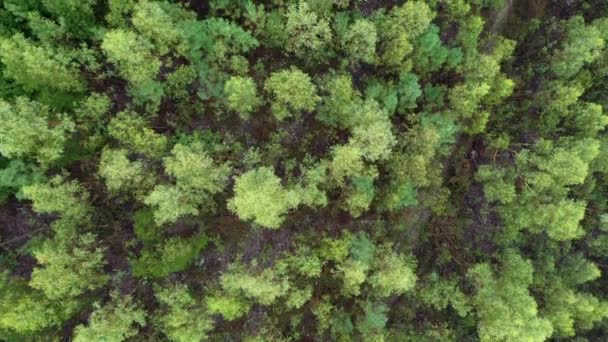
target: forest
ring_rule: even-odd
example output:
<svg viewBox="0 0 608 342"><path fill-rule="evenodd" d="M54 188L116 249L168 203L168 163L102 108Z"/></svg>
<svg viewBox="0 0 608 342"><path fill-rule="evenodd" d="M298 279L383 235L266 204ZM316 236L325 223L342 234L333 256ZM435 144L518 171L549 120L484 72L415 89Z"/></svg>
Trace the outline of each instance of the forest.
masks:
<svg viewBox="0 0 608 342"><path fill-rule="evenodd" d="M0 341L70 341L81 342L160 341L185 342L214 341L276 342L314 341L433 342L456 341L509 342L566 341L585 342L608 341L608 0L0 0Z"/></svg>

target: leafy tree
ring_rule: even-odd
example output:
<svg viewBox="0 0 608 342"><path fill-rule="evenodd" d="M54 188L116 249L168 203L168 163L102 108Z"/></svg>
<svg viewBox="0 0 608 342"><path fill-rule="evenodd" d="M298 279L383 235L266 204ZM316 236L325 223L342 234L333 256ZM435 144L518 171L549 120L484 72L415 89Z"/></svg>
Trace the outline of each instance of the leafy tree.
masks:
<svg viewBox="0 0 608 342"><path fill-rule="evenodd" d="M176 179L176 186L162 185L157 185L151 193L144 199L145 203L156 208L155 215L157 224L161 225L168 222L173 222L183 215L195 215L199 213L199 207L203 205L208 207L212 206L211 196L223 190L227 182L230 169L227 164L217 166L208 155L202 143L195 143L188 145L176 144L172 150L172 155L164 159L165 171Z"/></svg>
<svg viewBox="0 0 608 342"><path fill-rule="evenodd" d="M284 219L284 215L292 208L298 207L299 201L289 202L289 191L283 188L281 181L274 173L273 169L268 167L260 167L249 171L241 175L236 179L234 189L234 197L229 200L228 204L228 208L239 216L242 220L253 220L253 222L267 228L277 229L281 225Z"/></svg>
<svg viewBox="0 0 608 342"><path fill-rule="evenodd" d="M208 239L205 234L200 233L189 238L172 237L155 246L150 247L143 250L139 258L131 260L134 275L138 277L143 277L162 278L167 276L172 273L181 271L187 268L207 245Z"/></svg>
<svg viewBox="0 0 608 342"><path fill-rule="evenodd" d="M382 53L381 57L382 63L390 67L399 67L404 66L405 58L412 52L413 48L411 40L423 33L434 18L434 14L431 10L428 5L421 1L410 1L401 6L397 6L392 9L387 17L380 23L381 43L381 49Z"/></svg>
<svg viewBox="0 0 608 342"><path fill-rule="evenodd" d="M475 285L476 291L473 303L479 318L478 331L481 341L516 340L543 341L552 335L553 329L552 325L547 319L539 317L536 303L527 288L532 282L533 269L531 263L512 251L504 256L500 276L497 277L489 264L478 264L469 270L468 275Z"/></svg>
<svg viewBox="0 0 608 342"><path fill-rule="evenodd" d="M154 2L145 1L137 3L134 7L134 11L131 19L133 25L139 32L143 36L154 43L154 48L158 50L160 54L164 54L168 53L170 47L178 42L180 38L180 33L173 21L171 15L164 10L160 3Z"/></svg>
<svg viewBox="0 0 608 342"><path fill-rule="evenodd" d="M122 296L117 293L112 293L112 299L102 307L96 302L95 310L90 317L87 326L80 325L75 328L73 338L76 342L96 340L100 340L112 342L120 342L137 335L138 331L136 327L145 325L146 319L145 311L129 296Z"/></svg>
<svg viewBox="0 0 608 342"><path fill-rule="evenodd" d="M347 33L342 39L342 44L349 57L354 61L360 60L366 63L374 63L376 58L376 53L377 33L375 25L370 21L363 19L357 19L349 28Z"/></svg>
<svg viewBox="0 0 608 342"><path fill-rule="evenodd" d="M45 183L38 183L27 186L23 188L24 197L32 201L34 210L39 213L59 214L65 217L72 217L80 219L85 218L88 214L90 209L88 205L88 194L82 186L77 181L66 181L62 176L55 176Z"/></svg>
<svg viewBox="0 0 608 342"><path fill-rule="evenodd" d="M15 159L8 162L6 166L0 170L0 203L5 202L10 195L14 194L17 199L23 199L24 197L22 190L22 187L36 183L45 182L44 173L39 167L34 164L27 164L20 160Z"/></svg>
<svg viewBox="0 0 608 342"><path fill-rule="evenodd" d="M183 191L176 186L170 185L165 185L161 184L154 187L153 191L144 198L144 203L154 208L154 215L156 224L161 225L174 222L178 220L181 217L189 215L196 215L200 212L196 201L192 198L191 194Z"/></svg>
<svg viewBox="0 0 608 342"><path fill-rule="evenodd" d="M114 193L127 192L135 190L139 190L142 185L145 184L147 175L144 169L144 165L139 161L130 161L128 157L128 152L123 149L105 149L102 153L99 166L99 175L103 178L109 191Z"/></svg>
<svg viewBox="0 0 608 342"><path fill-rule="evenodd" d="M225 84L224 91L226 95L227 107L231 110L236 111L242 119L247 120L252 112L262 103L257 93L257 88L253 80L249 77L232 76Z"/></svg>
<svg viewBox="0 0 608 342"><path fill-rule="evenodd" d="M84 91L85 87L78 70L77 64L73 61L68 52L64 51L56 51L51 48L37 45L20 34L15 34L13 37L0 39L0 60L4 66L3 73L9 78L13 80L27 89L42 91L48 89L52 89L57 91L78 92Z"/></svg>
<svg viewBox="0 0 608 342"><path fill-rule="evenodd" d="M159 289L155 294L158 300L163 305L162 313L158 316L157 321L165 335L172 341L181 342L198 341L207 338L207 334L213 327L213 321L207 317L206 313L200 303L197 302L185 285L174 285L170 287Z"/></svg>
<svg viewBox="0 0 608 342"><path fill-rule="evenodd" d="M323 123L328 125L346 128L352 126L352 114L360 104L359 95L352 85L352 78L347 75L335 75L327 78L324 83L322 89L328 94L322 97L321 105L317 113L317 118Z"/></svg>
<svg viewBox="0 0 608 342"><path fill-rule="evenodd" d="M38 102L29 100L24 97L19 97L11 104L0 100L0 120L4 123L0 128L0 153L8 158L34 156L40 163L47 164L61 158L68 135L75 130L74 123L67 117L63 115L53 115L49 107Z"/></svg>
<svg viewBox="0 0 608 342"><path fill-rule="evenodd" d="M423 286L419 290L419 296L424 304L431 306L438 310L444 310L450 305L456 311L459 316L464 317L468 314L471 309L469 302L469 298L460 290L456 281L452 279L446 280L442 278L441 279L437 273L431 273L424 281L419 283Z"/></svg>
<svg viewBox="0 0 608 342"><path fill-rule="evenodd" d="M278 298L286 295L289 288L289 284L286 279L283 279L271 269L265 269L258 274L249 274L242 266L236 265L232 265L227 272L223 273L220 279L222 288L229 293L235 295L241 293L248 298L257 302L263 305L270 305L276 302Z"/></svg>
<svg viewBox="0 0 608 342"><path fill-rule="evenodd" d="M209 313L214 314L221 314L224 319L231 321L239 318L245 315L250 311L251 305L247 300L239 296L229 295L214 295L206 298L206 303Z"/></svg>
<svg viewBox="0 0 608 342"><path fill-rule="evenodd" d="M80 236L74 241L62 241L58 239L51 239L46 241L32 253L42 267L38 267L33 270L30 286L43 292L48 299L55 300L61 300L82 295L85 291L96 289L104 285L108 280L108 276L102 273L104 264L102 249L94 247L96 237L92 234L85 234Z"/></svg>
<svg viewBox="0 0 608 342"><path fill-rule="evenodd" d="M76 307L72 301L66 300L60 303L52 302L40 292L27 287L27 283L23 280L15 278L10 278L7 272L2 272L0 280L0 336L4 337L5 331L10 331L19 334L21 339L32 337L37 333L46 328L56 327L62 324L75 311Z"/></svg>
<svg viewBox="0 0 608 342"><path fill-rule="evenodd" d="M340 184L344 183L346 177L348 178L359 175L364 171L365 167L362 158L362 153L360 149L350 144L345 145L339 145L334 147L332 151L333 157L330 164L330 171L332 176L337 183Z"/></svg>
<svg viewBox="0 0 608 342"><path fill-rule="evenodd" d="M329 48L329 44L332 38L332 33L327 20L319 17L316 13L311 10L307 2L300 2L296 5L291 5L286 13L287 21L285 27L285 31L289 35L285 47L287 51L292 52L300 57L313 56L318 56Z"/></svg>
<svg viewBox="0 0 608 342"><path fill-rule="evenodd" d="M271 108L274 117L280 121L289 117L302 111L312 111L320 99L316 94L316 88L307 74L295 68L288 69L273 73L265 82L264 89L271 94L272 100Z"/></svg>
<svg viewBox="0 0 608 342"><path fill-rule="evenodd" d="M134 10L136 3L134 0L108 0L108 11L106 14L105 18L109 25L114 28L127 28L127 16Z"/></svg>
<svg viewBox="0 0 608 342"><path fill-rule="evenodd" d="M111 121L108 127L109 134L123 144L131 149L135 152L144 154L150 157L157 157L163 154L167 145L167 137L153 131L144 118L132 112L123 111L118 113Z"/></svg>
<svg viewBox="0 0 608 342"><path fill-rule="evenodd" d="M369 279L370 284L379 296L387 297L396 294L402 294L413 289L416 282L416 277L412 263L403 256L396 253L388 246L383 246L377 249L377 254L375 259L374 270Z"/></svg>
<svg viewBox="0 0 608 342"><path fill-rule="evenodd" d="M200 191L210 194L214 194L223 190L227 182L230 171L228 164L217 165L211 158L206 151L202 143L193 143L189 145L176 144L171 151L171 156L164 159L165 171L176 179L176 183L179 188Z"/></svg>
<svg viewBox="0 0 608 342"><path fill-rule="evenodd" d="M131 31L119 30L110 30L105 35L101 47L110 62L116 64L120 75L133 84L141 84L155 78L160 68L161 64L159 60L153 55L151 43L137 34Z"/></svg>
<svg viewBox="0 0 608 342"><path fill-rule="evenodd" d="M88 38L93 34L95 24L94 7L96 4L94 0L76 1L78 0L60 0L56 1L52 0L43 0L42 3L46 11L48 11L56 20L61 26L63 31L67 32L79 38Z"/></svg>
<svg viewBox="0 0 608 342"><path fill-rule="evenodd" d="M568 32L563 48L556 52L553 57L552 66L552 70L558 77L566 79L571 77L578 73L584 65L593 61L599 57L604 46L605 42L599 30L594 25L585 25L584 20L581 16L574 16L568 20L566 25Z"/></svg>

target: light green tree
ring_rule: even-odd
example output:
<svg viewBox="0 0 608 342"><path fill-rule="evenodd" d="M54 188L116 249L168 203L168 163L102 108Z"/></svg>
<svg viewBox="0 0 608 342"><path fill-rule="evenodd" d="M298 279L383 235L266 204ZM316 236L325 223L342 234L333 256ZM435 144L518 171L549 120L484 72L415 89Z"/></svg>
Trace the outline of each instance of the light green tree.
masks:
<svg viewBox="0 0 608 342"><path fill-rule="evenodd" d="M138 85L154 79L160 69L161 63L153 54L153 47L151 43L144 38L131 31L119 30L110 30L105 35L101 47L108 60L116 65L121 76L133 84Z"/></svg>
<svg viewBox="0 0 608 342"><path fill-rule="evenodd" d="M307 74L295 68L279 71L272 74L265 82L264 89L271 94L271 107L274 117L278 120L283 120L302 111L312 111L320 99L316 92L316 88Z"/></svg>
<svg viewBox="0 0 608 342"><path fill-rule="evenodd" d="M284 216L291 208L295 208L299 203L298 199L290 201L290 192L281 186L281 180L274 173L273 169L269 167L261 167L249 171L236 178L234 189L234 197L229 200L228 204L228 208L239 216L242 220L253 220L253 222L267 228L277 229L284 220Z"/></svg>
<svg viewBox="0 0 608 342"><path fill-rule="evenodd" d="M167 147L167 137L157 133L149 127L149 123L142 117L133 112L125 111L118 113L110 122L108 128L109 134L121 143L135 152L144 154L150 157L156 158L162 155L165 151Z"/></svg>
<svg viewBox="0 0 608 342"><path fill-rule="evenodd" d="M479 320L478 331L481 341L498 341L502 340L523 341L544 341L552 335L553 328L549 320L539 317L537 305L534 299L529 293L528 288L532 281L533 269L530 261L524 259L516 253L511 251L504 255L499 277L487 263L477 265L469 270L468 275L475 285L476 291L473 302Z"/></svg>
<svg viewBox="0 0 608 342"><path fill-rule="evenodd" d="M144 165L139 161L130 161L128 157L128 151L124 149L104 149L101 155L99 166L99 174L105 181L106 186L111 193L120 193L138 190L146 181L149 178L144 169Z"/></svg>
<svg viewBox="0 0 608 342"><path fill-rule="evenodd" d="M154 43L154 47L161 55L169 52L170 47L176 44L180 38L180 33L172 19L171 15L162 8L160 3L148 1L139 1L134 7L134 11L131 20L134 27L138 30L141 35Z"/></svg>
<svg viewBox="0 0 608 342"><path fill-rule="evenodd" d="M140 308L139 304L135 303L131 296L123 296L114 291L111 301L102 306L96 303L95 309L89 318L88 326L80 325L74 329L73 341L78 342L99 341L116 342L121 342L138 334L139 326L144 326L146 322L146 315L144 310Z"/></svg>
<svg viewBox="0 0 608 342"><path fill-rule="evenodd" d="M34 157L43 164L47 164L61 158L68 135L76 129L74 123L67 117L63 115L53 115L49 107L38 102L30 100L24 97L18 97L13 104L0 100L0 135L0 153L7 157Z"/></svg>
<svg viewBox="0 0 608 342"><path fill-rule="evenodd" d="M77 64L73 61L68 53L64 51L58 51L46 46L38 46L26 38L21 34L17 34L9 38L4 38L0 39L0 60L4 65L3 72L6 77L13 79L19 84L28 89L35 90L42 90L53 89L59 91L80 92L85 89L84 83L79 73Z"/></svg>
<svg viewBox="0 0 608 342"><path fill-rule="evenodd" d="M47 240L37 249L32 252L41 267L37 267L33 270L30 283L31 287L42 291L46 297L52 300L63 300L78 296L86 292L103 286L109 278L103 271L104 262L102 249L95 248L96 236L91 233L78 236L75 241L63 241L57 238Z"/></svg>
<svg viewBox="0 0 608 342"><path fill-rule="evenodd" d="M196 300L185 285L174 285L169 287L159 289L155 292L155 296L161 304L161 311L155 320L163 332L171 341L180 342L184 342L199 341L207 338L207 333L213 329L213 322L204 309L204 306Z"/></svg>
<svg viewBox="0 0 608 342"><path fill-rule="evenodd" d="M252 78L248 77L233 76L224 84L224 90L226 97L227 107L231 110L236 111L242 119L246 120L249 119L251 113L262 103L257 93L257 88Z"/></svg>
<svg viewBox="0 0 608 342"><path fill-rule="evenodd" d="M377 31L375 25L371 22L365 19L357 19L348 29L347 33L342 39L342 44L345 50L352 61L361 61L371 64L375 62L376 56Z"/></svg>
<svg viewBox="0 0 608 342"><path fill-rule="evenodd" d="M294 53L300 57L313 57L318 56L327 49L332 38L332 33L327 20L319 17L316 13L311 10L307 2L301 2L290 6L286 14L287 19L285 30L288 35L286 50Z"/></svg>

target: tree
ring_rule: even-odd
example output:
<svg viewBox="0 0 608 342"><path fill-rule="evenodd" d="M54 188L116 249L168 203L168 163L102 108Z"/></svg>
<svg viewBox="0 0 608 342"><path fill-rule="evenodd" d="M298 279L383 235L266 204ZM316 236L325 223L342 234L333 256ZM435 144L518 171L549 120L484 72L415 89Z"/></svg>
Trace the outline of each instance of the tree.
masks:
<svg viewBox="0 0 608 342"><path fill-rule="evenodd" d="M370 21L363 19L357 19L349 28L347 33L342 39L342 44L349 57L354 61L361 61L372 64L375 62L376 56L377 31L375 25Z"/></svg>
<svg viewBox="0 0 608 342"><path fill-rule="evenodd" d="M288 37L285 49L290 52L294 53L300 57L313 56L317 57L326 52L325 50L329 48L329 44L332 38L332 33L327 20L323 18L319 18L317 14L311 10L307 2L299 2L301 3L290 5L286 14L287 20L285 27Z"/></svg>
<svg viewBox="0 0 608 342"><path fill-rule="evenodd" d="M386 245L377 249L375 261L372 267L373 271L369 278L369 282L372 287L379 296L386 297L403 294L413 289L416 283L417 278L414 272L414 265L402 255L395 253L390 246Z"/></svg>
<svg viewBox="0 0 608 342"><path fill-rule="evenodd" d="M551 67L554 73L560 78L566 79L571 77L578 73L581 68L586 64L594 61L599 57L604 46L605 42L599 30L594 25L585 25L583 16L572 16L565 25L568 31L563 48L559 50L554 54Z"/></svg>
<svg viewBox="0 0 608 342"><path fill-rule="evenodd" d="M106 186L110 192L115 193L127 192L140 190L142 185L146 183L147 176L141 161L130 161L128 157L128 151L121 149L105 149L102 153L99 165L99 175L105 179Z"/></svg>
<svg viewBox="0 0 608 342"><path fill-rule="evenodd" d="M504 256L500 278L496 276L489 264L478 264L469 270L468 275L475 285L476 293L473 301L479 320L478 331L481 341L513 340L543 341L552 335L553 329L551 324L547 319L539 317L536 303L529 293L528 287L532 281L533 269L530 261L525 259L511 251Z"/></svg>
<svg viewBox="0 0 608 342"><path fill-rule="evenodd" d="M77 303L69 300L65 300L59 303L51 301L41 292L28 287L26 281L16 278L11 278L6 271L0 274L0 336L4 337L5 331L10 331L19 334L21 339L32 336L46 328L57 327L70 317L77 308Z"/></svg>
<svg viewBox="0 0 608 342"><path fill-rule="evenodd" d="M399 68L404 66L405 58L412 52L413 48L411 41L424 32L433 19L435 15L431 10L428 5L421 1L410 1L400 6L394 7L386 17L381 17L382 21L379 24L380 28L381 54L382 63L389 67Z"/></svg>
<svg viewBox="0 0 608 342"><path fill-rule="evenodd" d="M302 111L312 111L320 99L316 94L316 88L307 74L295 68L288 69L273 73L265 82L264 89L271 94L272 100L271 109L275 118L280 121L289 117Z"/></svg>
<svg viewBox="0 0 608 342"><path fill-rule="evenodd" d="M260 167L256 169L248 171L237 178L234 187L234 197L228 201L228 208L244 220L253 220L253 222L267 228L275 229L280 227L284 219L284 216L289 210L298 206L300 200L290 201L290 193L282 187L280 178L275 175L273 169L268 167Z"/></svg>
<svg viewBox="0 0 608 342"><path fill-rule="evenodd" d="M8 158L34 156L39 162L46 165L60 158L63 154L64 146L69 134L74 131L74 123L63 114L53 115L49 107L38 102L29 100L24 97L18 97L13 105L0 100L0 119L3 123L0 129L0 153Z"/></svg>
<svg viewBox="0 0 608 342"><path fill-rule="evenodd" d="M317 112L317 119L327 125L345 128L352 126L352 113L361 105L360 94L353 88L352 79L349 75L334 75L327 77L321 89L328 94L322 97L320 108Z"/></svg>
<svg viewBox="0 0 608 342"><path fill-rule="evenodd" d="M228 164L217 165L208 154L202 143L193 143L188 145L176 144L171 151L171 156L164 159L165 171L176 179L176 185L181 189L199 191L211 195L222 191L227 183L230 170Z"/></svg>
<svg viewBox="0 0 608 342"><path fill-rule="evenodd" d="M239 318L245 315L250 311L251 305L246 299L241 296L227 295L214 295L206 297L206 303L209 313L214 314L220 314L225 320L231 321Z"/></svg>
<svg viewBox="0 0 608 342"><path fill-rule="evenodd" d="M144 199L145 203L156 208L155 213L156 222L160 225L170 222L174 222L180 217L186 215L195 215L199 213L199 207L204 206L209 208L213 206L212 196L223 190L228 180L230 169L227 164L218 165L209 157L201 142L196 142L188 145L176 144L172 150L172 155L164 159L166 173L174 177L176 181L175 186L161 184L156 186L152 192Z"/></svg>
<svg viewBox="0 0 608 342"><path fill-rule="evenodd" d="M171 46L175 45L180 40L180 33L174 22L170 14L163 9L160 3L154 2L144 1L137 3L134 7L134 11L131 19L134 27L138 30L140 34L149 40L154 43L154 48L162 55L167 54Z"/></svg>
<svg viewBox="0 0 608 342"><path fill-rule="evenodd" d="M206 313L203 306L195 299L185 285L172 285L171 287L161 288L155 292L155 296L162 305L162 310L160 315L156 317L156 322L160 325L161 329L171 341L182 342L199 341L207 338L207 333L213 329L213 322Z"/></svg>
<svg viewBox="0 0 608 342"><path fill-rule="evenodd" d="M247 120L252 112L256 110L261 103L261 101L257 93L257 88L252 78L248 77L233 76L225 83L224 90L226 95L227 107L231 110L236 111L242 119Z"/></svg>
<svg viewBox="0 0 608 342"><path fill-rule="evenodd" d="M132 269L135 276L144 278L148 277L157 278L162 278L185 269L197 258L202 250L207 246L208 240L207 235L200 233L188 238L172 237L154 245L148 245L143 249L139 258L131 260Z"/></svg>
<svg viewBox="0 0 608 342"><path fill-rule="evenodd" d="M153 45L148 41L132 31L127 31L118 29L109 31L105 35L101 47L110 62L116 64L120 75L130 82L135 85L141 84L154 79L160 69L161 63L153 54Z"/></svg>
<svg viewBox="0 0 608 342"><path fill-rule="evenodd" d="M75 328L73 338L75 342L96 341L120 342L137 335L139 329L135 326L144 326L146 321L145 311L129 296L122 296L118 293L114 292L110 301L103 306L96 303L95 310L89 318L88 326L80 325Z"/></svg>
<svg viewBox="0 0 608 342"><path fill-rule="evenodd" d="M263 305L271 305L276 302L278 298L288 294L289 284L286 278L281 278L273 269L265 269L257 274L249 274L242 266L233 264L228 269L228 271L222 274L220 280L222 288L232 295L238 295L240 292L248 298L257 302Z"/></svg>
<svg viewBox="0 0 608 342"><path fill-rule="evenodd" d="M110 122L108 129L109 134L127 147L138 153L141 153L150 157L159 157L164 153L167 146L167 137L157 133L151 129L145 119L133 112L124 111L118 113Z"/></svg>
<svg viewBox="0 0 608 342"><path fill-rule="evenodd" d="M27 89L43 91L50 89L57 91L80 92L85 90L84 83L79 73L77 65L66 51L56 51L51 48L36 45L19 33L9 38L4 38L0 39L0 61L4 64L3 73L9 78L13 80Z"/></svg>
<svg viewBox="0 0 608 342"><path fill-rule="evenodd" d="M91 233L78 236L75 241L63 241L59 238L46 240L40 247L33 252L35 258L42 267L38 267L33 270L30 286L43 292L48 299L55 300L68 300L72 297L76 297L86 292L101 287L108 281L109 277L103 273L103 267L105 263L103 259L103 251L99 248L94 248L96 237Z"/></svg>
<svg viewBox="0 0 608 342"><path fill-rule="evenodd" d="M32 201L34 210L39 213L58 214L64 217L72 217L78 219L86 218L90 210L88 203L88 194L84 188L76 181L66 181L62 176L56 176L44 183L38 183L27 186L23 188L24 197Z"/></svg>

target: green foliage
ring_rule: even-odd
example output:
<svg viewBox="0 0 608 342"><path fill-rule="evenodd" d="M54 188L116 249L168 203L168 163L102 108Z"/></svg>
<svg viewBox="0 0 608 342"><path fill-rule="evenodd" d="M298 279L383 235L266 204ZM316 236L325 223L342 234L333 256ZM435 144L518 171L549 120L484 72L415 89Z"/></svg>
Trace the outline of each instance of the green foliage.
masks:
<svg viewBox="0 0 608 342"><path fill-rule="evenodd" d="M267 228L277 229L281 225L284 219L284 215L292 208L296 207L298 203L290 203L288 200L290 194L288 190L284 189L279 178L274 173L273 169L266 167L261 167L242 174L236 179L234 187L234 197L230 199L228 205L229 209L238 215L242 220L253 220L253 222Z"/></svg>
<svg viewBox="0 0 608 342"><path fill-rule="evenodd" d="M153 55L152 46L148 41L132 31L118 30L110 30L105 35L101 47L110 62L114 63L117 67L120 75L132 83L136 85L144 83L155 78L160 68L161 64L159 60Z"/></svg>
<svg viewBox="0 0 608 342"><path fill-rule="evenodd" d="M146 248L142 251L139 258L131 260L133 274L138 277L144 277L161 278L173 273L181 271L187 268L207 245L208 239L205 234L200 233L189 238L172 237L157 245Z"/></svg>
<svg viewBox="0 0 608 342"><path fill-rule="evenodd" d="M225 320L231 321L239 318L245 315L249 312L251 305L243 298L234 295L220 296L216 295L214 296L207 297L206 302L207 307L209 313L214 314L220 314Z"/></svg>
<svg viewBox="0 0 608 342"><path fill-rule="evenodd" d="M222 288L232 295L242 294L248 298L263 305L270 305L276 302L278 298L286 295L289 288L289 284L271 269L265 269L257 274L248 274L244 267L237 265L232 265L227 271L221 275L220 280Z"/></svg>
<svg viewBox="0 0 608 342"><path fill-rule="evenodd" d="M180 38L180 33L173 21L171 15L164 10L160 3L154 2L144 1L137 3L134 7L134 12L131 20L133 25L142 36L146 38L154 44L154 48L161 54L165 54L169 52L169 47L177 43Z"/></svg>
<svg viewBox="0 0 608 342"><path fill-rule="evenodd" d="M3 123L0 129L0 153L8 158L19 157L35 157L41 164L47 164L61 158L68 135L75 130L74 124L67 116L60 114L52 114L49 107L38 102L29 100L23 97L18 97L13 104L0 100L0 119Z"/></svg>
<svg viewBox="0 0 608 342"><path fill-rule="evenodd" d="M99 164L99 174L105 181L106 186L110 192L114 193L127 192L137 190L146 182L146 175L143 164L139 161L130 161L128 157L128 151L121 149L105 149L102 153Z"/></svg>
<svg viewBox="0 0 608 342"><path fill-rule="evenodd" d="M38 46L26 38L21 34L17 34L9 38L4 38L0 39L0 60L4 66L3 71L4 75L27 89L40 91L48 89L52 89L56 91L79 92L84 91L85 87L78 70L77 64L73 61L68 52L64 51L56 51L48 47Z"/></svg>
<svg viewBox="0 0 608 342"><path fill-rule="evenodd" d="M119 342L137 335L138 331L137 326L144 326L146 321L145 311L133 300L131 296L122 296L117 293L113 293L111 301L102 306L96 303L95 310L89 318L87 326L81 325L77 326L74 331L74 341L79 342L90 341L95 340L113 342Z"/></svg>
<svg viewBox="0 0 608 342"><path fill-rule="evenodd" d="M199 341L207 338L207 334L213 327L213 322L206 314L202 307L191 294L186 286L180 285L176 285L166 288L160 289L155 293L156 297L163 307L162 313L158 316L157 321L165 335L172 341L180 342Z"/></svg>
<svg viewBox="0 0 608 342"><path fill-rule="evenodd" d="M376 58L376 44L378 39L376 28L372 22L364 19L357 19L348 29L344 37L342 37L342 44L349 57L354 61L361 61L367 63L374 63Z"/></svg>
<svg viewBox="0 0 608 342"><path fill-rule="evenodd" d="M297 114L302 111L312 111L320 99L316 94L316 88L308 75L298 69L292 68L293 69L279 71L272 74L265 82L264 89L271 94L272 102L271 107L273 116L280 121Z"/></svg>
<svg viewBox="0 0 608 342"><path fill-rule="evenodd" d="M24 197L32 201L34 210L39 213L59 214L65 217L71 217L80 219L86 216L89 212L88 201L88 194L78 182L74 181L66 182L62 176L55 176L45 183L38 183L27 186L22 189Z"/></svg>
<svg viewBox="0 0 608 342"><path fill-rule="evenodd" d="M16 199L24 199L22 187L37 183L44 182L44 174L40 168L33 164L27 164L20 160L11 160L7 165L0 170L0 203L5 202L11 194L15 194Z"/></svg>
<svg viewBox="0 0 608 342"><path fill-rule="evenodd" d="M326 54L332 37L332 33L327 20L323 18L319 18L318 14L312 10L307 2L299 2L298 4L289 6L286 16L287 19L285 28L288 38L285 46L286 50L295 54L300 57L317 57L322 54Z"/></svg>
<svg viewBox="0 0 608 342"><path fill-rule="evenodd" d="M369 278L369 283L376 292L378 296L387 297L393 295L403 294L413 289L417 278L414 272L414 265L403 256L398 254L391 250L390 246L383 246L378 249L376 260L373 267L374 271Z"/></svg>
<svg viewBox="0 0 608 342"><path fill-rule="evenodd" d="M533 341L556 340L601 341L608 335L608 294L603 273L608 255L608 138L606 134L608 99L608 6L601 1L412 0L408 1L246 0L0 0L0 270L0 341L72 340L77 341L300 341Z"/></svg>
<svg viewBox="0 0 608 342"><path fill-rule="evenodd" d="M74 303L70 301L64 301L60 303L55 303L46 298L41 292L35 291L31 291L27 286L25 281L15 278L10 278L6 272L2 272L0 280L0 336L4 335L5 330L15 332L21 335L32 337L34 333L39 332L46 328L54 327L58 326L66 320L73 312L75 308Z"/></svg>
<svg viewBox="0 0 608 342"><path fill-rule="evenodd" d="M227 107L231 110L236 111L242 119L247 120L252 112L259 106L261 101L257 93L257 88L252 78L233 76L225 83L224 90L226 95Z"/></svg>
<svg viewBox="0 0 608 342"><path fill-rule="evenodd" d="M150 157L157 157L163 154L167 145L167 140L166 136L157 133L149 127L149 125L143 117L137 115L136 113L123 111L118 113L111 121L108 127L108 131L111 136L116 139L122 144L131 149L135 152L144 154Z"/></svg>
<svg viewBox="0 0 608 342"><path fill-rule="evenodd" d="M103 250L94 247L96 237L92 234L85 234L80 236L74 241L62 241L57 239L47 240L37 249L32 252L40 266L33 270L30 283L31 287L42 291L46 297L52 300L62 300L81 295L86 291L96 289L104 285L109 277L103 274L103 267L105 263L103 259Z"/></svg>
<svg viewBox="0 0 608 342"><path fill-rule="evenodd" d="M543 341L552 335L553 329L549 320L539 317L536 303L528 291L528 287L532 281L533 269L531 263L513 252L509 252L504 256L500 276L496 276L489 264L479 264L470 269L468 275L476 285L476 292L473 303L480 320L478 327L478 331L481 341L516 340Z"/></svg>
<svg viewBox="0 0 608 342"><path fill-rule="evenodd" d="M581 68L586 64L592 62L600 56L605 43L600 31L593 25L585 26L584 19L580 16L575 16L570 18L567 24L568 33L562 48L554 54L551 69L558 77L566 79L571 77L578 73Z"/></svg>
<svg viewBox="0 0 608 342"><path fill-rule="evenodd" d="M156 208L155 215L156 223L160 225L170 222L174 222L181 216L198 214L200 205L210 205L212 201L211 196L223 190L228 179L230 169L227 164L217 166L208 155L202 143L197 142L189 145L176 144L171 151L172 155L164 159L166 173L175 178L176 182L175 186L163 185L157 185L151 193L144 199L145 203Z"/></svg>

